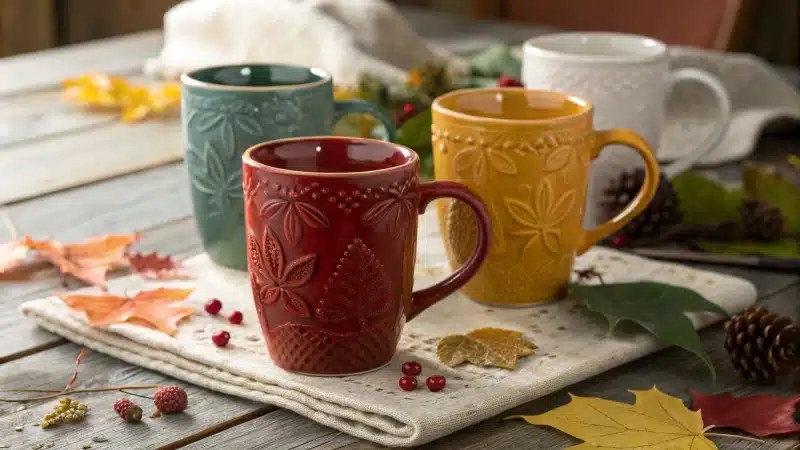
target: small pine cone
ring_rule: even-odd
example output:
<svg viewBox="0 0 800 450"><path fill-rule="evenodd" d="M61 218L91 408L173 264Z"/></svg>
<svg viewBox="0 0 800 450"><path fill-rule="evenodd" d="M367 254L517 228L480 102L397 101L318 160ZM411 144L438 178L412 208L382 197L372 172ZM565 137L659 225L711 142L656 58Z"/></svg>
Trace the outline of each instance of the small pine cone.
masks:
<svg viewBox="0 0 800 450"><path fill-rule="evenodd" d="M757 200L749 199L745 199L740 206L739 211L744 227L744 231L747 236L751 238L765 240L774 240L779 238L783 231L784 223L784 219L780 209L776 208Z"/></svg>
<svg viewBox="0 0 800 450"><path fill-rule="evenodd" d="M113 406L116 413L124 420L131 423L136 423L141 421L142 415L142 409L126 398L121 398L116 401Z"/></svg>
<svg viewBox="0 0 800 450"><path fill-rule="evenodd" d="M644 211L633 219L619 233L631 240L660 236L660 234L683 221L683 214L677 194L670 180L662 176L653 199ZM604 189L604 197L602 203L607 218L611 218L620 212L635 198L644 182L645 174L643 169L639 168L632 171L623 172Z"/></svg>
<svg viewBox="0 0 800 450"><path fill-rule="evenodd" d="M156 407L161 413L166 414L178 413L184 411L188 405L188 397L185 391L181 388L177 386L159 387L154 394L153 400Z"/></svg>
<svg viewBox="0 0 800 450"><path fill-rule="evenodd" d="M734 315L725 325L726 336L725 347L736 370L744 377L758 383L774 383L777 376L783 375L798 362L797 356L800 345L800 329L794 326L790 318L777 315L762 307L750 307L740 315Z"/></svg>

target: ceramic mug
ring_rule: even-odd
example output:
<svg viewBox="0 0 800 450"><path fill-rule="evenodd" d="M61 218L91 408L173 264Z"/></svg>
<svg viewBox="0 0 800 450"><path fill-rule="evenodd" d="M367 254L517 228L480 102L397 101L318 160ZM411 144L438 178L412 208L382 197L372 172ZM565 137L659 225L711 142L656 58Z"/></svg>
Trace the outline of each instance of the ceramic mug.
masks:
<svg viewBox="0 0 800 450"><path fill-rule="evenodd" d="M684 156L662 167L663 176L671 177L687 170L717 146L728 128L731 112L731 102L725 88L717 78L707 72L692 67L671 71L667 45L662 42L642 36L602 32L567 32L541 35L526 41L523 47L523 83L527 88L561 91L587 99L595 106L595 125L600 128L624 128L637 132L655 151L657 157L666 115L667 99L674 85L683 82L695 82L706 86L719 105L719 117L715 127L706 139L687 151ZM621 172L641 165L633 153L616 146L607 150L593 166L588 198L587 225L592 227L607 217L601 207L603 191Z"/></svg>
<svg viewBox="0 0 800 450"><path fill-rule="evenodd" d="M251 146L269 140L287 137L331 134L334 123L347 114L355 112L371 114L384 124L389 139L394 141L395 129L393 122L379 107L361 100L335 101L333 97L333 83L330 74L322 69L282 65L247 64L205 68L182 75L182 120L188 172L195 219L206 251L214 262L220 265L242 270L247 268L245 245L244 216L241 186L241 158L244 151Z"/></svg>
<svg viewBox="0 0 800 450"><path fill-rule="evenodd" d="M576 254L581 254L597 242L618 230L642 211L653 198L659 178L658 164L646 142L632 131L621 129L593 131L592 107L588 101L559 92L528 90L521 88L483 88L458 90L439 97L433 102L433 138L435 179L462 182L478 194L488 209L492 222L492 244L487 261L462 291L474 300L492 305L521 306L545 302L561 296L565 292ZM635 150L644 161L646 172L645 182L638 194L619 215L593 229L585 230L581 227L590 164L608 144L623 144ZM455 268L464 264L476 245L478 234L474 215L462 202L441 200L437 205L440 225L450 265Z"/></svg>
<svg viewBox="0 0 800 450"><path fill-rule="evenodd" d="M491 223L480 200L463 185L451 182L419 183L419 157L406 147L372 139L337 137L307 137L272 141L249 148L243 156L243 187L247 225L248 260L255 305L270 355L277 366L290 371L318 375L341 375L358 373L378 368L391 360L405 322L456 290L472 277L486 256ZM422 213L429 202L441 197L460 199L477 217L476 244L462 267L439 284L412 293L417 236L418 213Z"/></svg>

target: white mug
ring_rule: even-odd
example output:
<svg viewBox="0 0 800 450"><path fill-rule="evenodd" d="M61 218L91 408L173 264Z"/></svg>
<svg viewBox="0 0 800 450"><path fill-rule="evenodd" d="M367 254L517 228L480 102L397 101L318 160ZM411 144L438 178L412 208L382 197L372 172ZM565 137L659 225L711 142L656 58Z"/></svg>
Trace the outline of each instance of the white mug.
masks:
<svg viewBox="0 0 800 450"><path fill-rule="evenodd" d="M688 68L671 71L667 48L663 42L643 36L602 32L566 32L542 35L526 41L523 47L523 82L528 89L544 89L565 92L588 99L594 106L594 122L599 129L616 128L630 129L643 137L654 150L657 157L666 115L667 96L675 84L682 81L694 81L706 85L719 103L719 119L713 133L679 159L662 166L663 176L670 178L687 170L719 144L728 127L731 111L731 102L724 86L716 77L700 69ZM604 151L592 166L587 196L586 226L594 226L607 218L606 213L600 209L604 187L622 171L641 166L640 161L634 152L619 146L614 146Z"/></svg>

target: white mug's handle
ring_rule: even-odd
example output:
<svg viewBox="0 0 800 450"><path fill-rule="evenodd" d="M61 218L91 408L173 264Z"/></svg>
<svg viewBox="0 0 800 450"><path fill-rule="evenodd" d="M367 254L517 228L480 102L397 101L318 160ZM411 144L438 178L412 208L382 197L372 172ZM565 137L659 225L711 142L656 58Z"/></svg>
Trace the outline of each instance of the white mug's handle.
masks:
<svg viewBox="0 0 800 450"><path fill-rule="evenodd" d="M690 169L695 163L714 149L721 141L729 126L731 114L731 101L726 89L718 78L705 71L693 68L684 68L673 71L670 75L669 83L670 91L677 83L685 81L693 81L701 83L707 86L716 98L720 109L720 116L713 132L690 153L676 160L662 168L662 172L667 178L671 178Z"/></svg>

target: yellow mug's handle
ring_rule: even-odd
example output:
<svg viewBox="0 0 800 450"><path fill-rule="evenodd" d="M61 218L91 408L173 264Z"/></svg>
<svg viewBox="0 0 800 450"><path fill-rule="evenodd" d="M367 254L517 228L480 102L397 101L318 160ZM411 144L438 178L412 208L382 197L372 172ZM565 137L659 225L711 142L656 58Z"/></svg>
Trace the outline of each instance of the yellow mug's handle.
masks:
<svg viewBox="0 0 800 450"><path fill-rule="evenodd" d="M595 141L591 156L592 160L596 159L602 150L607 146L613 144L620 144L628 146L637 152L645 162L645 176L643 185L633 200L618 214L606 222L584 232L583 241L577 249L578 254L584 253L596 243L618 231L644 210L653 198L658 187L660 172L659 165L649 145L638 135L631 131L623 129L611 129L595 132Z"/></svg>

